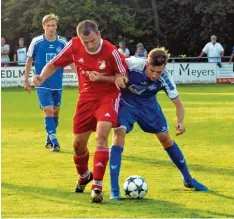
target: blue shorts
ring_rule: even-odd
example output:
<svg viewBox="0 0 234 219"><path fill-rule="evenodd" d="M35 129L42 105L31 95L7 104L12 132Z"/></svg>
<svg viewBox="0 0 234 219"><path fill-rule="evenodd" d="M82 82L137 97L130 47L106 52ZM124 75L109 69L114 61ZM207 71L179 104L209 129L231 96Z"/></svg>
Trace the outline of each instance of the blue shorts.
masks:
<svg viewBox="0 0 234 219"><path fill-rule="evenodd" d="M125 102L121 101L118 115L118 122L120 126L124 126L126 129L128 134L133 128L135 122L137 122L141 129L145 132L151 133L155 133L155 134L163 132L168 131L168 124L159 104L158 103L154 103L150 105L143 107L141 107L137 108L127 104Z"/></svg>
<svg viewBox="0 0 234 219"><path fill-rule="evenodd" d="M51 106L60 107L61 103L62 94L62 90L52 90L40 88L37 88L36 91L37 93L40 106L41 110L42 109L47 106Z"/></svg>

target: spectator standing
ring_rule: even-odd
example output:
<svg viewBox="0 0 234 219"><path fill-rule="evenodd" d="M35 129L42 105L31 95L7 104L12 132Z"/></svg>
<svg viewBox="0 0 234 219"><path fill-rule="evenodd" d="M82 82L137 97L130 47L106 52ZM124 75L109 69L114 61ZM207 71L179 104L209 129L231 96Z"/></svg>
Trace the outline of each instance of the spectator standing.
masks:
<svg viewBox="0 0 234 219"><path fill-rule="evenodd" d="M126 45L124 41L120 41L119 44L119 46L118 51L126 57L124 58L126 58L130 57L130 53L128 49L127 47L126 49Z"/></svg>
<svg viewBox="0 0 234 219"><path fill-rule="evenodd" d="M144 47L142 43L138 43L136 46L137 49L136 50L135 55L136 57L147 58L147 51L148 50L144 49Z"/></svg>
<svg viewBox="0 0 234 219"><path fill-rule="evenodd" d="M199 56L200 59L204 54L207 54L209 64L210 63L217 63L218 66L221 67L221 57L225 56L224 55L224 50L221 44L217 42L217 36L213 35L211 37L211 42L207 43Z"/></svg>
<svg viewBox="0 0 234 219"><path fill-rule="evenodd" d="M24 42L24 38L19 38L18 41L18 46L15 51L14 58L14 62L18 64L16 65L22 65L24 66L26 62L27 56L27 49Z"/></svg>
<svg viewBox="0 0 234 219"><path fill-rule="evenodd" d="M6 45L6 41L4 37L1 37L1 67L5 67L9 65L10 61L9 55L10 51L10 47L7 43Z"/></svg>

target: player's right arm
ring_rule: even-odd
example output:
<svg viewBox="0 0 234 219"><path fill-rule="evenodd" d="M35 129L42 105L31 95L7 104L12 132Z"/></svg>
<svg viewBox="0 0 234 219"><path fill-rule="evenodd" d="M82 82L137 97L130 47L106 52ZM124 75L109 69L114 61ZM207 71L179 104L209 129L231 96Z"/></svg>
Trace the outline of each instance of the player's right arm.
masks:
<svg viewBox="0 0 234 219"><path fill-rule="evenodd" d="M47 79L60 67L65 67L73 63L74 62L73 58L72 49L72 39L57 56L49 63L44 67L40 75L33 77L33 82L35 86L39 86Z"/></svg>
<svg viewBox="0 0 234 219"><path fill-rule="evenodd" d="M30 94L31 88L31 86L29 82L29 76L33 61L33 58L32 57L28 57L26 61L25 71L24 76L24 89L28 91Z"/></svg>
<svg viewBox="0 0 234 219"><path fill-rule="evenodd" d="M29 76L33 61L33 58L35 54L36 39L34 37L32 41L33 42L31 42L27 53L27 57L25 69L24 78L24 89L30 93L31 89L31 86L29 82Z"/></svg>

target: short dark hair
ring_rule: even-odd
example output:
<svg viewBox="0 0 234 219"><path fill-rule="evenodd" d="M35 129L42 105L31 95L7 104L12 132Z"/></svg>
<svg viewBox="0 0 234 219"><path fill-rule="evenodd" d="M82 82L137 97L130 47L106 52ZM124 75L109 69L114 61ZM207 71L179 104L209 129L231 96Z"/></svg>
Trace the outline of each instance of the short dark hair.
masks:
<svg viewBox="0 0 234 219"><path fill-rule="evenodd" d="M77 27L77 35L79 36L81 34L86 35L84 36L88 36L91 32L93 32L97 33L99 31L98 28L97 24L93 21L89 20L85 20L81 22L80 22Z"/></svg>
<svg viewBox="0 0 234 219"><path fill-rule="evenodd" d="M158 66L165 65L167 64L168 56L166 51L159 48L154 48L156 49L151 50L148 56L148 63L153 66Z"/></svg>

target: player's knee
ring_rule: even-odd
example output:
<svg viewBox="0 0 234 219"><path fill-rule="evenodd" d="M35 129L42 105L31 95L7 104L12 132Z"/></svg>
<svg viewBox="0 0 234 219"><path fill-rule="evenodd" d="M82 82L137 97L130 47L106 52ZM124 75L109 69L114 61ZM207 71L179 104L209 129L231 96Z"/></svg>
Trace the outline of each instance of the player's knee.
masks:
<svg viewBox="0 0 234 219"><path fill-rule="evenodd" d="M160 136L159 140L161 144L164 148L171 147L173 144L173 140L169 137L171 136L166 135L161 137Z"/></svg>
<svg viewBox="0 0 234 219"><path fill-rule="evenodd" d="M73 146L75 154L78 155L86 151L87 147L87 143L86 145L84 141L83 142L81 138L75 138L73 141Z"/></svg>
<svg viewBox="0 0 234 219"><path fill-rule="evenodd" d="M125 129L115 129L114 131L113 144L116 145L120 146L124 146L124 143L126 131Z"/></svg>
<svg viewBox="0 0 234 219"><path fill-rule="evenodd" d="M57 107L54 107L54 113L53 111L54 117L58 117L59 115L59 109L61 108Z"/></svg>
<svg viewBox="0 0 234 219"><path fill-rule="evenodd" d="M54 111L53 107L45 107L43 110L46 117L54 116Z"/></svg>
<svg viewBox="0 0 234 219"><path fill-rule="evenodd" d="M96 140L97 146L107 146L108 136L106 134L102 133L100 133L100 132L96 134Z"/></svg>

